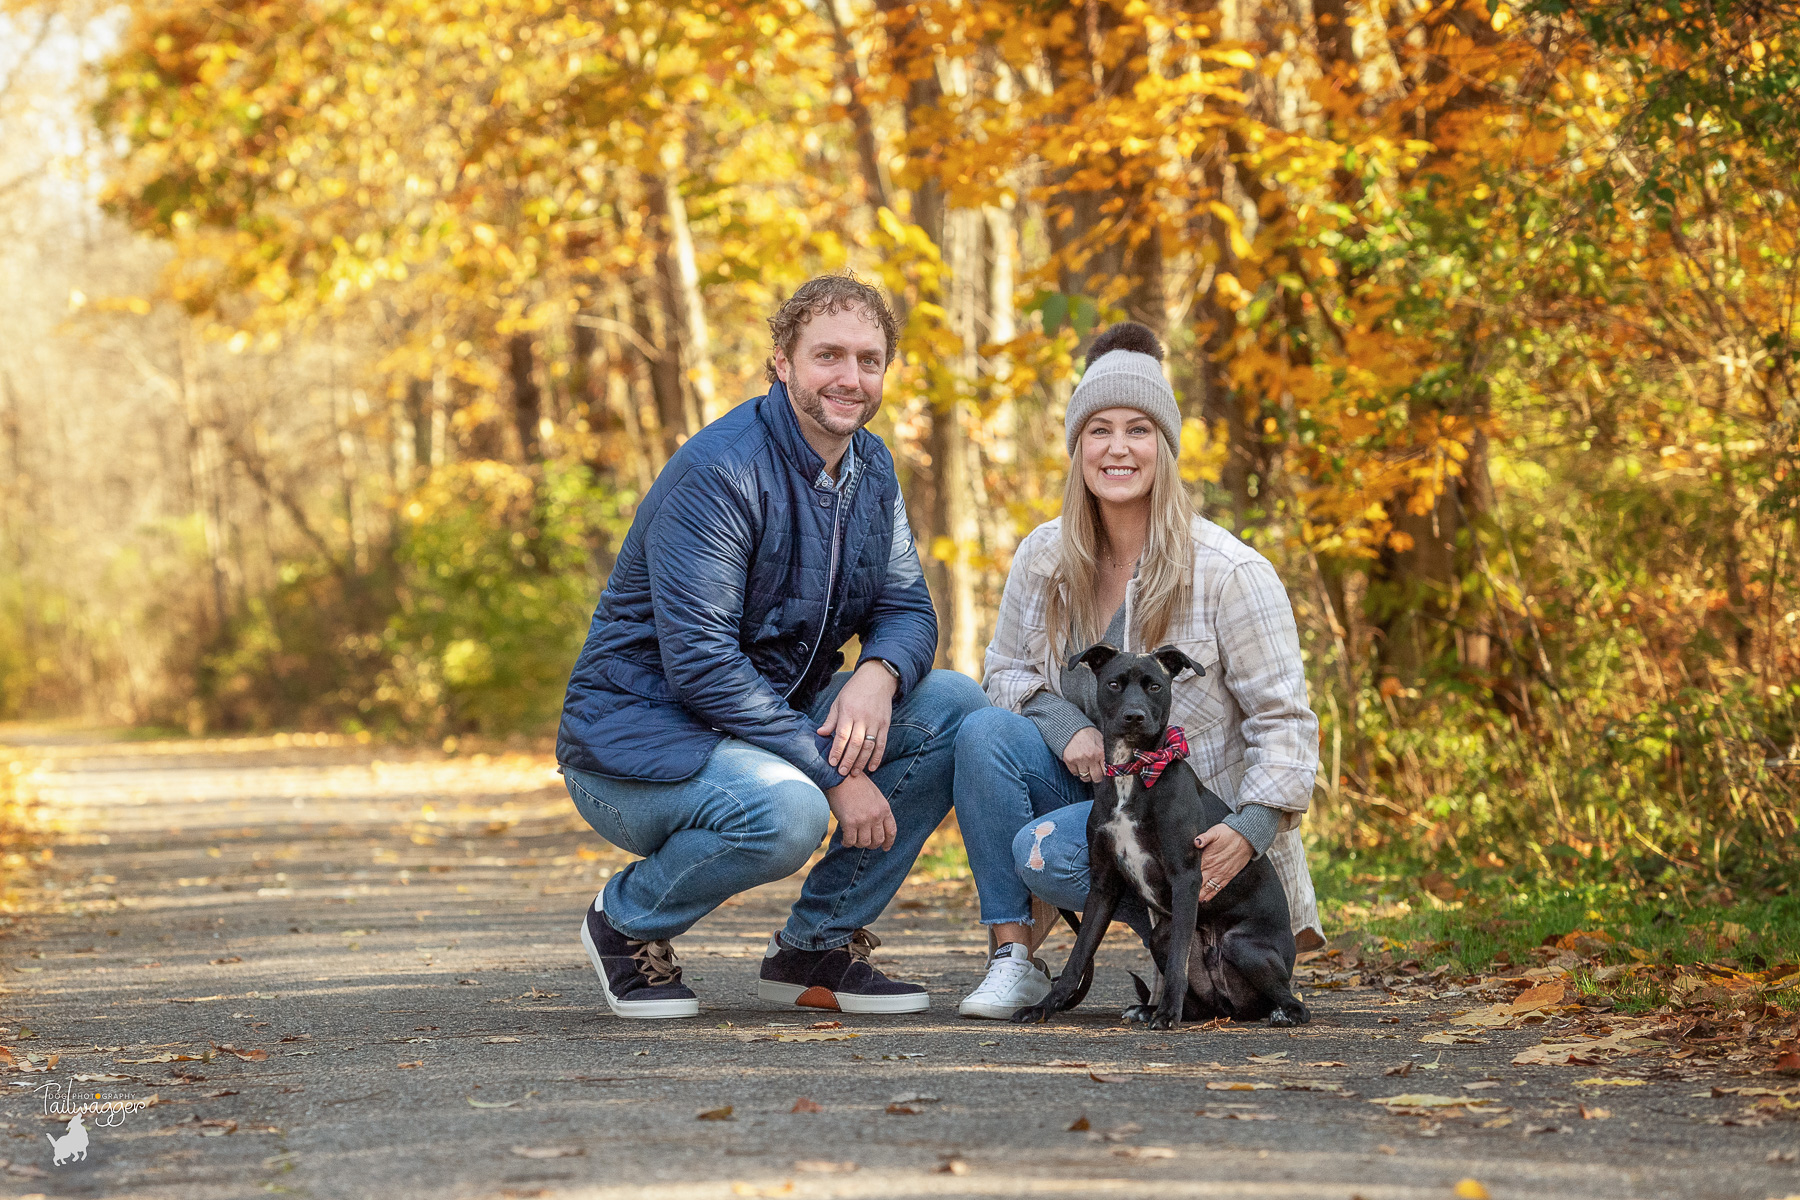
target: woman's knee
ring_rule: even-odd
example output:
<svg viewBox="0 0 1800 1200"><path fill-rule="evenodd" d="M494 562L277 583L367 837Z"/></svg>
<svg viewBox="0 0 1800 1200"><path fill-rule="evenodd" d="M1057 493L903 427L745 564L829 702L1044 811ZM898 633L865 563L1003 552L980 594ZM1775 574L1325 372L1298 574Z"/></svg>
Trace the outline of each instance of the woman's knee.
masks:
<svg viewBox="0 0 1800 1200"><path fill-rule="evenodd" d="M969 713L963 719L956 738L955 750L958 763L994 762L1008 758L1009 750L1020 736L1042 739L1035 726L1026 718L1007 709L990 706Z"/></svg>
<svg viewBox="0 0 1800 1200"><path fill-rule="evenodd" d="M1051 813L1028 824L1016 834L1013 844L1014 865L1019 877L1034 894L1060 907L1081 908L1085 900L1088 878L1085 819L1075 823L1067 810Z"/></svg>

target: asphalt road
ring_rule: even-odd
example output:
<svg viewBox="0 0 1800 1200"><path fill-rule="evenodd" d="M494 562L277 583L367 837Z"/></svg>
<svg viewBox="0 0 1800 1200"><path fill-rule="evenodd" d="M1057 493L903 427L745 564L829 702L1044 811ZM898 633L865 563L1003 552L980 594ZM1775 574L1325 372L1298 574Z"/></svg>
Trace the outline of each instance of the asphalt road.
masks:
<svg viewBox="0 0 1800 1200"><path fill-rule="evenodd" d="M1722 1125L1745 1107L1709 1089L1732 1082L1730 1062L1678 1063L1643 1055L1598 1066L1514 1067L1510 1060L1560 1023L1483 1033L1480 1044L1424 1043L1459 1008L1454 986L1308 988L1314 1024L1296 1031L1231 1026L1155 1034L1117 1024L1141 950L1109 937L1092 997L1060 1022L1035 1028L957 1019L955 1002L979 980L985 947L967 884L915 877L877 926L885 969L931 987L933 1011L904 1018L843 1017L839 1029L809 1029L820 1014L772 1008L753 997L756 964L798 881L771 885L724 907L676 944L704 1010L697 1021L626 1023L608 1015L575 936L582 908L621 858L577 821L548 762L534 755L481 757L257 740L127 745L11 728L0 742L35 743L35 784L61 829L21 913L0 925L0 1042L26 1070L0 1068L0 1194L185 1199L287 1195L310 1197L1144 1196L1171 1197L1682 1197L1757 1200L1800 1193L1800 1125L1789 1119ZM154 1104L90 1121L86 1159L54 1166L50 1141L68 1127L47 1105L99 1093L105 1102ZM1397 1114L1373 1101L1408 1092L1467 1098L1468 1106Z"/></svg>

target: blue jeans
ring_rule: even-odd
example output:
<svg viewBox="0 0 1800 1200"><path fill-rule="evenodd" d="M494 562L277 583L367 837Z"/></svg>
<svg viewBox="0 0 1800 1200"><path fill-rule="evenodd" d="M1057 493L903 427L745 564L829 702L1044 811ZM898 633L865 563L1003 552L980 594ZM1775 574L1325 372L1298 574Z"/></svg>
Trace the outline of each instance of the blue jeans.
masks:
<svg viewBox="0 0 1800 1200"><path fill-rule="evenodd" d="M603 839L642 858L616 873L605 886L603 904L609 923L629 937L648 940L677 937L731 896L798 871L824 838L831 820L825 794L804 774L782 758L730 737L720 744L697 775L675 783L622 781L564 767L565 782L580 814ZM809 874L780 939L794 950L825 950L847 944L855 930L872 923L898 891L925 841L950 811L955 737L965 717L989 704L979 685L957 672L933 670L894 708L883 764L870 776L892 807L898 831L892 850L845 848L836 832L825 855ZM840 672L807 712L815 727L822 722L849 674Z"/></svg>
<svg viewBox="0 0 1800 1200"><path fill-rule="evenodd" d="M955 747L955 810L979 896L981 924L1031 923L1030 900L1033 894L1058 908L1081 912L1089 889L1087 825L1091 804L1089 785L1080 781L1050 749L1032 721L1008 710L991 707L969 715L957 735ZM1121 899L1115 917L1145 936L1149 931L1148 911L1132 896Z"/></svg>

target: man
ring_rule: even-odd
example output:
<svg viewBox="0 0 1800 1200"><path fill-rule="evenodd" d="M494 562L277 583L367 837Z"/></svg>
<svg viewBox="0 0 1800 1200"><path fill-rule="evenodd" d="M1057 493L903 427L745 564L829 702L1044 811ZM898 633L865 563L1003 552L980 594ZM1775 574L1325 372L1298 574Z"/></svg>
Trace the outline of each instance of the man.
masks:
<svg viewBox="0 0 1800 1200"><path fill-rule="evenodd" d="M800 869L837 817L838 829L762 963L758 995L785 1003L863 1013L915 1012L930 1007L923 987L886 979L867 959L877 940L865 929L893 898L926 838L950 810L955 735L965 714L988 703L973 680L932 668L938 630L889 453L863 426L877 411L897 339L896 320L878 291L848 276L823 276L805 283L773 316L768 394L737 408L684 443L639 506L571 678L556 747L568 789L583 817L609 842L642 857L610 879L585 916L581 937L613 1013L639 1019L698 1015L698 998L683 982L669 942L729 897ZM861 658L853 674L836 673L851 634L861 641Z"/></svg>

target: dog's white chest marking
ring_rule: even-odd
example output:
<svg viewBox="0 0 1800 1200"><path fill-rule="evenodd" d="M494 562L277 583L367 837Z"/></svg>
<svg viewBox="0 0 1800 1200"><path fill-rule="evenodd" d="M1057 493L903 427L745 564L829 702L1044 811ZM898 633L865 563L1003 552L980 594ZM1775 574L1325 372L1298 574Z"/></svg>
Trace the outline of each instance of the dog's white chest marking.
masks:
<svg viewBox="0 0 1800 1200"><path fill-rule="evenodd" d="M1101 828L1112 845L1117 862L1140 896L1153 911L1160 907L1150 883L1151 856L1143 842L1141 827L1127 809L1127 802L1138 780L1134 776L1122 775L1113 779L1118 804L1110 819Z"/></svg>

